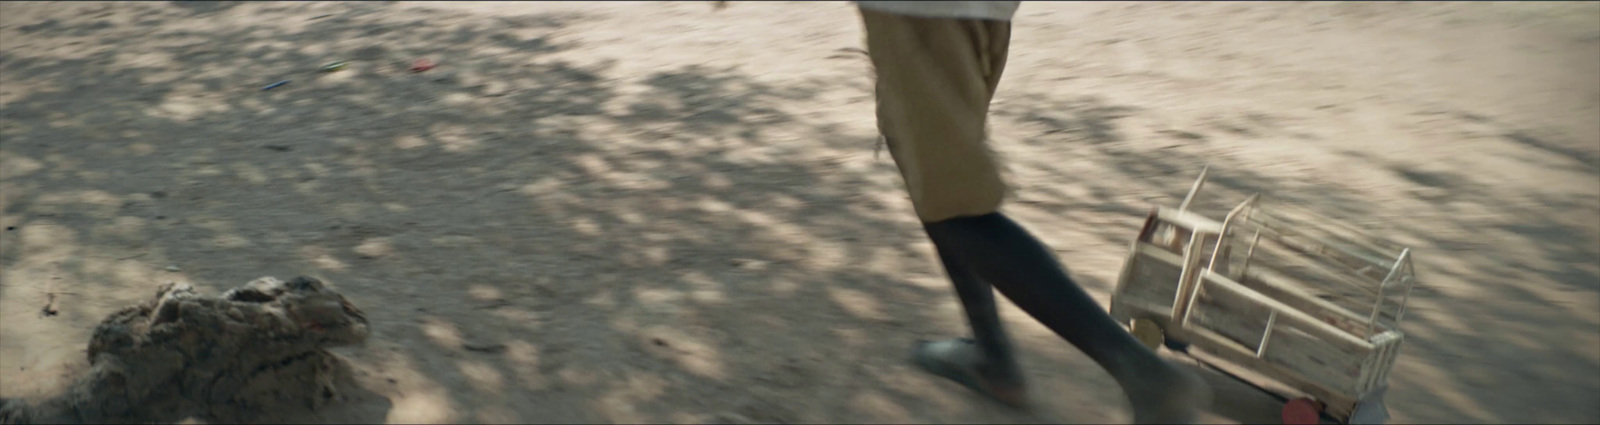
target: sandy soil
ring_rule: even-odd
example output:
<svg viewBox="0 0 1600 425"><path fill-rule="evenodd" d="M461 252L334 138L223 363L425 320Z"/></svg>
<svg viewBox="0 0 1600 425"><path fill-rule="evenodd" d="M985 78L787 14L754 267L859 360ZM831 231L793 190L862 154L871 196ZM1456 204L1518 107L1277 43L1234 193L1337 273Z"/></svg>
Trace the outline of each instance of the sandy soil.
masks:
<svg viewBox="0 0 1600 425"><path fill-rule="evenodd" d="M261 276L320 275L368 313L374 332L365 346L337 351L355 367L350 401L301 417L305 421L422 422L1114 422L1128 419L1109 375L1007 305L1042 410L1013 413L915 371L903 360L913 339L963 332L959 311L885 156L875 158L870 79L855 11L848 3L740 3L715 14L708 3L0 2L0 359L0 398L55 394L86 369L84 349L93 325L115 309L147 299L161 283L184 280L211 294ZM1210 164L1219 206L1254 191L1378 228L1416 250L1421 274L1389 400L1395 422L1600 423L1600 108L1600 3L1091 3L1026 3L1017 18L1011 64L996 103L992 130L1018 191L1007 210L1054 247L1082 282L1104 301L1130 239L1151 204L1175 204L1201 166ZM1274 420L1275 406L1236 383L1214 378L1222 395L1214 422ZM406 63L425 56L442 64L428 73L407 73ZM350 60L346 71L319 76L318 65Z"/></svg>

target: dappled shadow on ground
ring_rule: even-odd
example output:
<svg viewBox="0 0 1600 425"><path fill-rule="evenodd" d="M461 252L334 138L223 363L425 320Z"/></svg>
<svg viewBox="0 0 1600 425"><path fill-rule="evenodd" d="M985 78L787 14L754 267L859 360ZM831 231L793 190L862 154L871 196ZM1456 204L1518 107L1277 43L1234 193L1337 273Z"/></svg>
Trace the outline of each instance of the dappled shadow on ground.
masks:
<svg viewBox="0 0 1600 425"><path fill-rule="evenodd" d="M84 12L82 20L23 28L26 37L7 37L4 57L5 215L6 327L6 368L72 370L45 357L75 349L100 317L168 280L188 280L212 290L259 276L323 275L369 314L375 334L367 347L348 351L359 385L383 395L387 420L424 422L777 421L921 420L931 381L899 364L915 334L940 333L958 317L932 307L949 300L907 215L902 199L875 195L898 192L885 163L862 166L870 140L791 115L786 105L806 102L819 85L772 86L731 69L662 69L634 82L616 79L605 64L546 60L545 55L578 47L552 36L576 16L533 15L487 20L437 13L387 11L374 2L323 7L269 2L204 13L229 24L203 25L186 10L147 4ZM10 313L39 307L49 292L67 293L54 316ZM941 408L980 421L993 410L975 403ZM408 73L406 62L424 54L442 64L432 71ZM319 64L350 59L347 71L316 74ZM229 13L262 17L244 22L224 20Z"/></svg>
<svg viewBox="0 0 1600 425"><path fill-rule="evenodd" d="M584 47L559 36L583 15L535 14L490 18L372 4L247 3L203 10L154 3L82 7L71 19L10 23L0 44L0 201L4 201L2 374L72 371L80 349L94 323L112 310L144 298L165 280L187 280L214 290L263 275L320 274L368 312L375 333L367 347L342 351L355 366L352 382L377 396L352 403L358 421L535 423L704 421L861 422L1029 422L1064 420L1003 411L911 370L903 360L911 340L961 329L960 317L887 161L871 161L871 137L801 113L819 92L862 88L818 81L773 84L734 68L691 66L629 76L612 72L613 63L556 60L554 54ZM1384 219L1383 230L1412 240L1426 266L1422 280L1451 279L1472 289L1456 294L1419 287L1395 395L1417 403L1394 407L1404 417L1443 420L1562 420L1574 414L1521 408L1543 392L1463 391L1489 382L1565 389L1563 398L1595 393L1594 385L1527 359L1562 355L1566 363L1596 367L1591 347L1549 345L1594 331L1561 297L1595 295L1595 223L1512 220L1556 209L1588 209L1600 200L1518 195L1471 179L1367 159L1423 186L1441 186L1484 216L1464 215L1433 198L1380 206L1329 181L1300 181L1250 169L1247 162L1207 148L1207 138L1251 135L1249 116L1217 129L1181 129L1164 142L1121 137L1119 120L1141 111L1091 97L1060 99L1018 92L994 116L1026 141L1002 147L1014 166L1056 183L1023 187L1011 210L1047 219L1025 222L1047 236L1067 227L1103 246L1125 247L1151 203L1174 205L1203 164L1213 165L1213 178L1200 209L1216 214L1254 190L1337 217ZM1070 394L1041 390L1095 406L1119 406L1116 391ZM1404 230L1423 219L1459 222L1460 233L1428 234ZM1083 162L1060 165L1025 153L1068 149ZM1078 272L1087 287L1105 292L1114 271ZM1061 370L1085 360L1028 359L1038 370ZM442 65L425 73L406 72L409 61L425 55ZM62 293L56 316L36 315L50 293ZM42 382L4 389L9 397L51 389ZM1592 156L1553 151L1569 158L1595 176ZM316 73L318 65L349 59L345 72ZM1473 234L1493 236L1501 245L1484 245ZM305 412L305 422L333 419Z"/></svg>

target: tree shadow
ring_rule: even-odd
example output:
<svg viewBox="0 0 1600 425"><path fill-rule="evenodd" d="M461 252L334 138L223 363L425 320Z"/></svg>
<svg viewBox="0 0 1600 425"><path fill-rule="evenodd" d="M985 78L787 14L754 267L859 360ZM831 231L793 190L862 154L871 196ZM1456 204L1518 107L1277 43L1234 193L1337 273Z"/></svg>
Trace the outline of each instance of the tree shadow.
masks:
<svg viewBox="0 0 1600 425"><path fill-rule="evenodd" d="M197 15L210 14L225 11L233 8L241 4L241 2L235 1L203 1L181 0L170 1L170 5L176 8L186 10L193 14Z"/></svg>
<svg viewBox="0 0 1600 425"><path fill-rule="evenodd" d="M337 350L352 363L351 385L371 394L342 407L359 422L1094 422L1108 419L1059 406L1124 404L1109 380L1054 337L1022 340L1032 369L1077 386L1044 391L1064 400L1045 417L1005 411L903 364L911 340L965 329L891 167L868 153L874 135L801 114L829 90L864 92L864 85L808 80L778 84L735 68L689 66L627 76L606 60L580 61L563 54L580 47L560 31L587 16L543 13L494 17L366 3L323 5L241 3L202 13L163 3L139 3L104 18L67 5L55 20L0 25L0 206L3 327L0 376L17 383L73 371L90 328L113 309L142 300L160 282L183 279L214 290L265 275L320 274L368 312L375 332L366 347ZM1228 120L1229 129L1175 129L1161 147L1124 135L1121 121L1142 111L1094 97L1057 99L1021 90L995 111L996 124L1025 141L1000 146L1014 168L1057 183L1022 186L1010 209L1052 243L1085 247L1063 255L1087 288L1107 292L1124 248L1152 203L1175 205L1203 164L1213 165L1212 181L1196 208L1215 217L1252 192L1345 219L1394 219L1380 229L1415 241L1424 272L1406 328L1410 334L1390 399L1397 414L1427 420L1570 420L1574 412L1539 410L1542 394L1573 401L1595 393L1597 384L1551 368L1553 364L1593 366L1592 348L1551 343L1592 339L1592 326L1560 298L1594 295L1595 225L1560 219L1533 224L1450 215L1455 205L1431 199L1381 206L1329 181L1296 181L1209 146L1208 141L1266 133L1263 116ZM1599 199L1511 194L1460 175L1366 158L1366 173L1378 168L1510 217L1589 208ZM1404 230L1428 219L1452 223L1462 233L1432 234ZM336 412L285 412L286 422L342 421ZM57 317L36 315L48 292L67 292ZM41 378L0 396L44 394L51 389ZM425 56L441 64L428 72L408 72L410 61ZM1465 231L1492 231L1503 246L1480 243ZM345 71L319 74L317 66L349 60ZM1052 163L1062 155L1027 155L1066 150L1081 163ZM1435 278L1470 291L1447 292L1427 285ZM1490 383L1509 391L1466 391Z"/></svg>
<svg viewBox="0 0 1600 425"><path fill-rule="evenodd" d="M929 402L912 397L934 381L898 366L911 336L956 330L954 316L918 307L951 303L945 287L925 282L938 274L909 214L895 181L882 167L861 167L870 138L797 118L789 112L827 86L818 80L776 86L736 70L695 66L657 71L636 82L619 81L607 63L549 59L576 46L557 35L580 15L533 15L485 19L443 11L387 10L372 4L340 5L334 17L303 21L304 7L248 3L196 14L159 4L132 5L124 12L159 25L109 28L143 35L99 37L67 55L51 49L78 30L64 23L36 27L4 48L4 213L7 243L0 255L8 279L0 298L7 308L6 347L5 365L70 373L80 361L71 355L102 316L167 280L184 280L212 290L263 275L318 274L368 312L375 332L365 347L336 350L353 364L352 385L369 394L328 412L282 412L284 421L505 422L525 423L707 421L730 417L776 422L923 421ZM1041 421L970 401L940 408L959 420ZM53 290L77 294L52 318L10 315ZM421 55L441 64L428 72L408 73L406 63ZM224 15L253 17L205 28L194 23ZM343 71L319 74L318 65L349 59ZM825 140L820 146L777 143L790 140ZM47 394L44 384L12 391Z"/></svg>

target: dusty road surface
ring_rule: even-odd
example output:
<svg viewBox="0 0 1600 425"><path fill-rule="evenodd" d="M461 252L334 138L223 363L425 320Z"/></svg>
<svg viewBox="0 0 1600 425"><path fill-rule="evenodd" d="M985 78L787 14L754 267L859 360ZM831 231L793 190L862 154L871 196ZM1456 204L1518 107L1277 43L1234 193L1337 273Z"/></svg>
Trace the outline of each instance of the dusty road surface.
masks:
<svg viewBox="0 0 1600 425"><path fill-rule="evenodd" d="M262 421L463 422L1120 422L1128 419L1110 376L1007 304L1006 308L1042 408L1036 413L1010 412L910 368L906 351L913 340L964 332L959 310L885 155L875 158L870 77L854 7L844 2L739 3L715 14L708 2L657 3L3 2L0 13L0 397L42 397L58 392L88 367L83 352L93 325L115 309L147 299L165 281L189 282L210 295L261 276L319 275L367 312L374 333L366 345L337 351L353 367L353 388L339 405ZM1374 227L1415 249L1422 279L1406 321L1409 338L1390 383L1393 422L1600 423L1600 157L1600 3L1091 3L1025 3L1016 21L1012 58L994 108L993 134L1018 190L1006 210L1039 234L1102 301L1149 205L1174 205L1203 164L1212 166L1217 203L1234 202L1253 191ZM1217 423L1275 420L1276 411L1260 397L1220 379ZM406 72L417 57L440 64L425 73ZM317 66L348 60L345 71L317 75Z"/></svg>

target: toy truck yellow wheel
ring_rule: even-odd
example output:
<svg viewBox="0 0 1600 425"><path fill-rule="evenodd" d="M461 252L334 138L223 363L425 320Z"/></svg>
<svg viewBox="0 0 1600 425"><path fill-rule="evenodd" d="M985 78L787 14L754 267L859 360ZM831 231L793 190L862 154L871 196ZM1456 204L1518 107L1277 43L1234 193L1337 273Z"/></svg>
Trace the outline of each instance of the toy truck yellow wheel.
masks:
<svg viewBox="0 0 1600 425"><path fill-rule="evenodd" d="M1158 350L1163 344L1165 338L1163 329L1155 321L1144 318L1133 319L1130 329L1135 338L1148 348L1152 350Z"/></svg>
<svg viewBox="0 0 1600 425"><path fill-rule="evenodd" d="M1188 353L1189 343L1172 338L1165 333L1164 329L1157 321L1146 318L1133 319L1130 325L1130 331L1138 341L1151 350L1157 350L1163 345L1173 352Z"/></svg>

